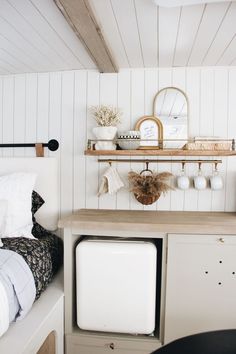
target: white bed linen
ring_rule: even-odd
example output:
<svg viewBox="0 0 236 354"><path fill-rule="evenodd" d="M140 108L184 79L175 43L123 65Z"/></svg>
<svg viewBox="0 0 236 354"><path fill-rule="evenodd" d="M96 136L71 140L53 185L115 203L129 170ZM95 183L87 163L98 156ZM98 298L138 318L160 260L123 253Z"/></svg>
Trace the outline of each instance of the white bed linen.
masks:
<svg viewBox="0 0 236 354"><path fill-rule="evenodd" d="M4 287L7 295L9 307L9 321L10 323L14 321L15 321L16 317L19 312L20 308L20 305L14 289L14 287L10 280L8 276L3 276L0 271L0 281Z"/></svg>
<svg viewBox="0 0 236 354"><path fill-rule="evenodd" d="M36 289L34 279L31 271L29 267L25 261L22 256L17 253L10 250L0 249L0 274L4 277L8 277L13 285L20 307L19 313L17 314L16 321L24 318L31 308L36 296Z"/></svg>
<svg viewBox="0 0 236 354"><path fill-rule="evenodd" d="M9 326L9 305L6 291L3 285L0 280L0 337L6 332Z"/></svg>

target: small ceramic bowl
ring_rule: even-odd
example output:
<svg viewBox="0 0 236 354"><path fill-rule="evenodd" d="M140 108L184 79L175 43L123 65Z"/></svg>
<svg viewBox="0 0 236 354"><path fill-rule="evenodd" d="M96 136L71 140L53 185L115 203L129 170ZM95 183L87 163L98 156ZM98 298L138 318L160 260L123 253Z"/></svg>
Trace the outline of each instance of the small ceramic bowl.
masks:
<svg viewBox="0 0 236 354"><path fill-rule="evenodd" d="M137 149L140 145L140 132L138 131L127 131L120 134L118 136L118 143L121 149L126 150L133 150Z"/></svg>

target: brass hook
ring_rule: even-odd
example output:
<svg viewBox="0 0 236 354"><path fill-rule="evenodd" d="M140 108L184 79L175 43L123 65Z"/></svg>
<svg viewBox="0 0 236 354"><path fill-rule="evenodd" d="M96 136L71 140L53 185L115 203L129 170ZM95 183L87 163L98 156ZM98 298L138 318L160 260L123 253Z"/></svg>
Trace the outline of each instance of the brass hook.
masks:
<svg viewBox="0 0 236 354"><path fill-rule="evenodd" d="M218 164L219 163L215 162L215 171L217 172L218 169L217 168Z"/></svg>
<svg viewBox="0 0 236 354"><path fill-rule="evenodd" d="M110 168L112 165L112 161L110 160L108 161Z"/></svg>
<svg viewBox="0 0 236 354"><path fill-rule="evenodd" d="M149 173L153 174L153 171L148 168L149 166L149 161L145 161L146 165L146 168L140 172L140 175L145 172L151 172Z"/></svg>
<svg viewBox="0 0 236 354"><path fill-rule="evenodd" d="M182 162L182 171L184 171L185 167L185 163L187 162L183 161Z"/></svg>
<svg viewBox="0 0 236 354"><path fill-rule="evenodd" d="M201 171L201 168L202 162L198 162L199 167L199 171Z"/></svg>

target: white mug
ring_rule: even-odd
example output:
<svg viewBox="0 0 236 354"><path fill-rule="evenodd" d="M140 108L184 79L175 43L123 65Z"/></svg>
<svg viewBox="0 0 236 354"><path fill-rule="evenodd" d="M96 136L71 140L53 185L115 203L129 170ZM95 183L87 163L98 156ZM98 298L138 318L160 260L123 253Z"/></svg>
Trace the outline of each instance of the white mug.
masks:
<svg viewBox="0 0 236 354"><path fill-rule="evenodd" d="M179 189L183 190L187 190L189 188L190 184L190 182L189 177L183 174L177 177L177 185Z"/></svg>
<svg viewBox="0 0 236 354"><path fill-rule="evenodd" d="M223 180L221 176L217 174L214 174L214 175L210 177L210 186L212 190L221 190L223 187Z"/></svg>
<svg viewBox="0 0 236 354"><path fill-rule="evenodd" d="M199 174L199 175L194 177L194 188L198 190L201 190L206 189L207 185L207 181L205 177Z"/></svg>

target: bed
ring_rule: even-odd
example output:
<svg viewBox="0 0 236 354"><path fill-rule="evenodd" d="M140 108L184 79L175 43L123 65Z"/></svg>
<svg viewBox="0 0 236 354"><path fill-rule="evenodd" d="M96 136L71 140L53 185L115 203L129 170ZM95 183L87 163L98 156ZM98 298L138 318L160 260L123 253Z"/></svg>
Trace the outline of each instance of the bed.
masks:
<svg viewBox="0 0 236 354"><path fill-rule="evenodd" d="M55 233L57 227L58 211L58 180L56 159L52 158L0 158L0 209L6 193L8 198L9 192L5 192L9 186L10 191L13 183L16 192L14 196L14 206L9 196L7 211L0 226L0 321L0 352L9 354L34 353L41 352L45 339L53 337L55 349L47 349L49 353L63 354L63 301L62 276L59 270L62 263L63 250L62 241ZM26 203L24 197L31 189L30 214L32 224L22 229L22 225L25 215L23 211ZM12 182L8 177L6 185L4 179L6 175L17 180ZM25 180L30 178L33 180L27 180L27 187L24 187ZM37 182L32 182L35 177ZM1 229L3 223L5 229ZM19 224L17 224L19 215ZM27 203L29 204L29 197Z"/></svg>

